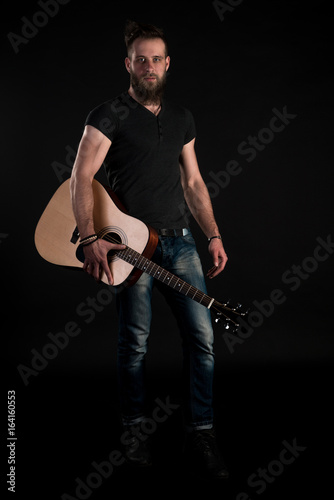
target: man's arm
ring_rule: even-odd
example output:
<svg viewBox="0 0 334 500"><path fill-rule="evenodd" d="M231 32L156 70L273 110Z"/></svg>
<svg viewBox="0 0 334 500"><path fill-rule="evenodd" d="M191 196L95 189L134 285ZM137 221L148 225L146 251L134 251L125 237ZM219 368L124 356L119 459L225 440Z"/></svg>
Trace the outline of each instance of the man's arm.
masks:
<svg viewBox="0 0 334 500"><path fill-rule="evenodd" d="M200 173L194 147L195 138L183 147L180 157L181 181L186 202L192 214L206 236L210 238L213 236L220 236L219 230L214 215L211 200L206 186ZM209 242L209 251L213 259L214 267L208 271L207 276L210 278L217 276L224 268L228 259L223 246L221 239L215 238Z"/></svg>
<svg viewBox="0 0 334 500"><path fill-rule="evenodd" d="M94 176L100 168L110 147L111 142L107 137L94 127L88 125L85 128L74 164L70 184L73 210L77 224L81 239L82 239L95 233L93 218L93 212L94 200L93 196L92 183ZM112 249L124 249L125 245L115 245L100 239L93 243L84 247L85 263L84 261L83 269L99 281L104 270L110 284L113 283L111 274L107 259L107 253Z"/></svg>

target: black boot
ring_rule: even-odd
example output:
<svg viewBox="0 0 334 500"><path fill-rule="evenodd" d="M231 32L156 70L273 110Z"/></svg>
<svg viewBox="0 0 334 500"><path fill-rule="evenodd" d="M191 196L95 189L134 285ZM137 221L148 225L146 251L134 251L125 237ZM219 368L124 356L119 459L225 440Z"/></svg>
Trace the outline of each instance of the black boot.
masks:
<svg viewBox="0 0 334 500"><path fill-rule="evenodd" d="M141 431L140 425L136 424L138 425L133 425L124 427L124 432L121 438L121 442L123 446L123 450L127 463L138 466L148 466L152 465L151 455L148 440L149 442L149 436Z"/></svg>
<svg viewBox="0 0 334 500"><path fill-rule="evenodd" d="M206 430L194 430L187 435L185 445L185 457L187 462L187 466L190 472L200 476L203 479L211 480L222 479L227 479L229 475L222 458L217 445L215 433L213 429Z"/></svg>

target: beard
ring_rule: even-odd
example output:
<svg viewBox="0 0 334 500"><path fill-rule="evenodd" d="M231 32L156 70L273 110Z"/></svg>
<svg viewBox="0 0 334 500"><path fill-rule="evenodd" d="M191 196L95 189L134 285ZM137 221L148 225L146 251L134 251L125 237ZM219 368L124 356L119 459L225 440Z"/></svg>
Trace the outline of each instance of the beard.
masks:
<svg viewBox="0 0 334 500"><path fill-rule="evenodd" d="M151 73L144 76L148 77L151 76L157 79L153 82L145 81L145 77L139 78L132 72L130 74L130 81L133 89L140 103L145 105L152 104L160 104L163 96L166 85L166 80L167 72L165 71L164 75L160 78L155 74Z"/></svg>

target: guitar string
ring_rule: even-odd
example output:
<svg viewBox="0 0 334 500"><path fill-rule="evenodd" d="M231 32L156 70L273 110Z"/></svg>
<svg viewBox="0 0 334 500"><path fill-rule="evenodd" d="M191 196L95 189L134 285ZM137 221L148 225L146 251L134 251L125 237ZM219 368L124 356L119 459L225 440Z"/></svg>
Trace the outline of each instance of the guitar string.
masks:
<svg viewBox="0 0 334 500"><path fill-rule="evenodd" d="M129 255L129 252L133 252L134 256L138 256L135 266L153 276L160 281L165 282L166 278L170 276L169 280L166 284L173 286L174 290L178 281L182 283L182 288L177 290L201 304L204 300L208 304L212 299L208 295L181 279L174 275L157 264L148 259L125 244L126 248L127 249L116 251L117 255L121 254L126 255L127 254L126 258L121 257L124 261L128 257L133 261L133 256ZM218 312L222 312L221 308L233 314L240 315L240 313L214 300L211 308L216 310ZM121 243L107 233L103 238L106 241L117 244ZM188 288L187 292L181 291L185 284ZM161 269L160 274L156 277L157 269ZM198 293L202 300L195 298ZM191 298L189 294L189 291L194 292ZM171 283L176 280L174 287ZM156 273L151 272L154 268ZM145 269L144 264L148 264ZM138 264L143 266L139 268ZM233 322L232 318L229 319ZM222 314L226 317L224 313ZM144 262L140 261L144 260Z"/></svg>

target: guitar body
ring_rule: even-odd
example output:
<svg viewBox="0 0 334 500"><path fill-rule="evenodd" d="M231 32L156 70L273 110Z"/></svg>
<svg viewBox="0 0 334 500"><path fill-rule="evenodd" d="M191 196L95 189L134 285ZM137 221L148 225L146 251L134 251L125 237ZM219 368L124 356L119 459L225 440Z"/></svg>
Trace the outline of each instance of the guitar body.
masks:
<svg viewBox="0 0 334 500"><path fill-rule="evenodd" d="M58 188L45 209L37 225L35 232L35 243L38 253L47 261L53 264L74 268L82 268L84 258L82 250L79 246L79 238L74 238L76 227L76 221L73 213L70 192L70 178ZM96 234L101 238L109 239L110 237L130 247L147 258L151 258L157 245L158 239L157 233L140 220L126 214L124 209L109 188L105 187L94 178L92 185L94 197L94 225ZM109 260L109 266L116 286L126 281L129 286L135 283L143 272L121 259L115 254ZM103 272L102 281L108 283L107 278Z"/></svg>

